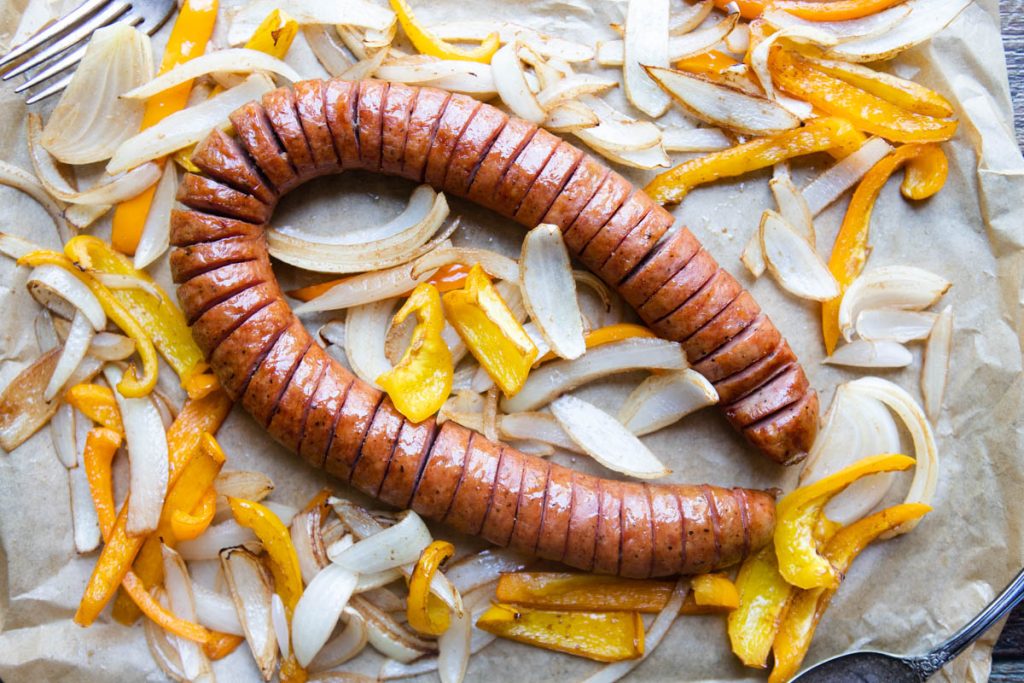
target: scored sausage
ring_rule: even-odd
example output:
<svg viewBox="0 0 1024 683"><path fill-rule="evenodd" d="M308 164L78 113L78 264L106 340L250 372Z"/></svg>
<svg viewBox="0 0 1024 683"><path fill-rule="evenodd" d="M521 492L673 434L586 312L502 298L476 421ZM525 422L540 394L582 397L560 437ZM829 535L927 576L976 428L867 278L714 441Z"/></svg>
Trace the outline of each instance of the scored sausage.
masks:
<svg viewBox="0 0 1024 683"><path fill-rule="evenodd" d="M189 209L172 212L172 266L183 310L222 385L288 448L368 494L494 542L589 571L645 577L704 571L734 563L771 540L774 522L774 495L763 491L665 484L627 483L583 474L495 442L452 422L409 423L380 391L357 379L316 344L288 307L274 279L261 232L280 195L311 176L360 168L399 175L475 201L527 226L549 221L563 230L569 250L624 296L659 333L682 344L696 367L715 383L730 421L761 451L781 462L799 459L811 445L817 424L818 401L788 345L750 296L712 258L693 235L618 173L545 130L464 96L433 89L375 81L332 81L304 81L240 108L231 117L240 142L216 129L197 149L202 175L188 174L182 184L182 201Z"/></svg>

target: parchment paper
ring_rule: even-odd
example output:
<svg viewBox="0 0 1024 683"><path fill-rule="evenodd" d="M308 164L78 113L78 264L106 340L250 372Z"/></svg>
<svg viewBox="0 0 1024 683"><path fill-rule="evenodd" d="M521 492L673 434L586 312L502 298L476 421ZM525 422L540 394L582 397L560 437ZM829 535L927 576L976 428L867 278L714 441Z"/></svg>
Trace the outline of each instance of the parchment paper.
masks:
<svg viewBox="0 0 1024 683"><path fill-rule="evenodd" d="M979 0L928 45L908 51L889 66L898 73L938 90L955 102L961 125L955 140L944 146L950 158L950 181L938 196L921 204L903 201L893 181L883 190L873 216L870 267L911 263L944 275L955 283L944 302L953 304L956 317L954 352L945 408L936 427L941 463L935 509L914 533L870 547L855 564L819 628L806 663L856 648L869 647L900 652L924 652L967 621L1009 581L1024 559L1022 379L1024 236L1024 164L1012 133L1011 110L995 0ZM46 428L13 453L0 458L0 675L6 683L29 681L163 680L147 651L141 629L112 624L106 615L85 631L70 621L97 554L77 558L73 550L65 471L54 455ZM785 295L768 277L752 283L737 258L763 209L772 206L764 172L695 191L676 212L725 266L747 283L798 352L826 408L836 385L862 373L823 366L817 307ZM778 485L793 476L753 454L712 409L644 439L675 470L670 480L764 487ZM274 220L319 231L376 222L395 213L412 187L397 180L349 174L320 180L287 198ZM584 42L612 37L607 22L621 17L621 5L603 0L507 0L469 3L458 0L439 0L417 8L427 23L458 19L509 19ZM680 618L658 650L632 673L635 680L758 680L758 672L742 668L730 652L722 617ZM219 433L232 468L267 471L278 484L272 499L297 505L329 480L279 448L238 408ZM510 681L577 680L596 669L593 663L499 640L471 661L468 680ZM5 384L38 353L30 325L37 308L24 290L25 275L6 260L0 261L0 383ZM516 256L522 229L466 203L453 200L453 214L464 218L456 242L483 244ZM8 188L0 188L0 229L57 246L53 226L38 207ZM29 169L23 126L26 108L7 86L0 90L0 152L4 159ZM995 631L944 674L951 681L986 681ZM613 413L641 375L591 385L579 393ZM214 667L222 680L256 680L245 647ZM845 198L816 220L820 250L827 254L844 211ZM915 346L915 363L907 370L879 372L919 396L920 346ZM794 165L798 186L828 162L819 158ZM381 660L366 654L344 668L374 674ZM309 50L299 41L288 59L308 70ZM585 459L557 455L555 459L596 473L602 469ZM165 258L153 270L168 285ZM294 281L295 273L279 267L282 279ZM652 174L628 173L642 183Z"/></svg>

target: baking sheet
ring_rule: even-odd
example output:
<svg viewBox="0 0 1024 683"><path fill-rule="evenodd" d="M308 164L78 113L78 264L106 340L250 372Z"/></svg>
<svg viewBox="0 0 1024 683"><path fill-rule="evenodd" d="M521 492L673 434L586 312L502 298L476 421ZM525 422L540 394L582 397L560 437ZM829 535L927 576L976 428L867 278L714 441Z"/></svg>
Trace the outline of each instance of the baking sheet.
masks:
<svg viewBox="0 0 1024 683"><path fill-rule="evenodd" d="M818 630L806 663L859 647L916 653L938 643L973 616L1012 577L1024 559L1024 510L1018 500L1024 485L1020 454L1024 452L1024 399L1022 365L1024 242L1024 164L1014 138L996 0L980 0L927 45L910 50L889 65L897 73L939 90L955 103L962 127L949 145L950 175L947 187L933 199L915 205L902 200L893 181L882 192L872 220L872 267L911 263L943 275L955 283L943 303L952 303L956 317L953 360L944 410L935 428L941 463L935 509L912 534L868 548L854 566ZM105 616L85 631L70 621L97 554L77 558L73 550L65 471L54 455L46 428L13 453L0 456L0 675L5 682L41 681L163 680L147 651L140 627L124 628ZM755 295L789 339L827 407L837 383L862 376L857 372L823 366L817 307L787 296L767 277L753 283L737 259L763 208L772 207L765 172L695 190L675 213ZM674 470L670 480L760 487L777 485L794 475L757 458L711 409L644 439ZM315 181L284 201L274 220L323 231L379 220L396 212L412 185L357 173ZM418 10L427 23L459 19L508 19L585 42L613 37L606 23L621 16L621 3L586 0L508 0L472 3L438 0ZM742 668L730 653L722 617L681 617L659 649L633 672L634 680L759 680L758 672ZM272 499L297 505L330 481L278 447L238 408L218 434L234 469L260 469L278 484ZM578 680L597 668L592 662L500 641L472 659L467 680L511 681ZM4 385L37 355L31 323L37 309L23 287L26 274L2 259L0 271L0 385ZM465 202L452 201L453 213L464 220L455 242L482 245L516 255L522 238L521 229ZM57 247L55 230L41 208L12 190L0 187L0 229ZM3 159L29 169L23 125L27 109L7 85L0 90L0 151ZM994 632L944 673L949 681L987 681ZM613 412L640 375L590 385L579 394ZM248 652L243 647L214 667L221 680L256 680ZM843 215L844 199L816 219L820 250L827 253ZM907 370L879 372L919 396L920 346ZM793 165L798 186L827 163L819 158ZM343 668L375 674L381 659L368 654ZM601 468L583 459L559 455L554 459L596 473ZM288 59L302 66L310 63L300 44ZM165 258L153 271L169 286ZM652 173L628 173L635 182L645 182ZM280 267L282 280L295 280L298 274ZM0 37L13 28L0 23ZM0 10L1 23L14 14Z"/></svg>

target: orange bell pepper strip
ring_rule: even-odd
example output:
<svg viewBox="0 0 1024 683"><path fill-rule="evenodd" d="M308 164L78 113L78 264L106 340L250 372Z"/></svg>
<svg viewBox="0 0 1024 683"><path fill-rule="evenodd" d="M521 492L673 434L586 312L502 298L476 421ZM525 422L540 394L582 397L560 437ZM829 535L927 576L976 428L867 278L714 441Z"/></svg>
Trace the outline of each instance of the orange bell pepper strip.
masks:
<svg viewBox="0 0 1024 683"><path fill-rule="evenodd" d="M707 606L720 607L731 610L739 607L739 596L735 585L726 575L715 573L696 575L691 581L691 588L695 603L699 606Z"/></svg>
<svg viewBox="0 0 1024 683"><path fill-rule="evenodd" d="M912 179L903 181L911 186L907 190L915 196L925 196L936 191L944 181L948 166L944 169L942 162L945 158L940 149L941 158L932 150L938 148L933 145L911 144L901 146L875 164L860 181L848 205L842 224L834 242L828 265L840 288L840 296L822 303L822 332L827 354L831 355L837 346L840 334L838 316L843 291L859 276L865 265L869 251L868 239L872 210L879 194L891 175L899 168L913 159L923 157L921 164L912 171Z"/></svg>
<svg viewBox="0 0 1024 683"><path fill-rule="evenodd" d="M210 660L215 661L223 658L231 654L239 645L245 641L244 637L215 631L211 631L210 637L203 647L204 652Z"/></svg>
<svg viewBox="0 0 1024 683"><path fill-rule="evenodd" d="M774 544L781 575L793 586L805 589L824 587L832 588L839 583L839 572L819 550L821 528L819 524L825 506L833 497L851 484L864 476L880 472L902 471L915 465L914 459L904 455L885 454L863 458L852 465L813 483L790 492L778 504Z"/></svg>
<svg viewBox="0 0 1024 683"><path fill-rule="evenodd" d="M101 534L105 542L111 535L117 516L113 495L112 462L122 439L122 434L106 427L98 427L89 431L83 453L83 461L92 499L100 525Z"/></svg>
<svg viewBox="0 0 1024 683"><path fill-rule="evenodd" d="M811 120L802 127L777 134L755 139L719 152L715 152L685 162L655 177L645 189L652 199L662 204L675 204L680 202L693 187L720 179L734 177L767 167L794 157L839 148L857 149L863 138L850 123L840 118L825 117Z"/></svg>
<svg viewBox="0 0 1024 683"><path fill-rule="evenodd" d="M454 545L445 541L433 541L422 553L414 568L408 584L407 615L409 625L418 632L428 635L439 636L447 630L450 624L450 616L447 606L430 593L430 583L439 569L455 552Z"/></svg>
<svg viewBox="0 0 1024 683"><path fill-rule="evenodd" d="M171 528L173 536L178 542L196 538L206 531L213 519L216 511L216 502L217 494L215 488L209 487L195 509L190 512L180 509L174 510L171 517Z"/></svg>
<svg viewBox="0 0 1024 683"><path fill-rule="evenodd" d="M704 53L678 60L675 65L677 69L700 75L716 75L728 68L741 63L719 50L711 50Z"/></svg>
<svg viewBox="0 0 1024 683"><path fill-rule="evenodd" d="M158 368L158 361L156 351L152 341L139 323L121 303L115 294L92 276L82 270L66 256L57 252L46 250L36 250L18 259L18 265L36 266L46 264L58 266L69 272L87 286L96 297L110 320L135 342L136 352L142 361L143 371L141 378L137 375L136 368L131 365L116 388L124 397L135 398L148 395L156 384Z"/></svg>
<svg viewBox="0 0 1024 683"><path fill-rule="evenodd" d="M143 613L158 625L173 634L200 644L205 644L210 641L212 633L202 625L179 618L161 605L146 589L140 579L133 572L128 571L122 581L122 586L140 608Z"/></svg>
<svg viewBox="0 0 1024 683"><path fill-rule="evenodd" d="M480 265L475 264L466 278L464 289L447 292L442 299L446 318L466 344L469 351L491 377L506 396L512 396L520 390L538 354L538 349L501 297Z"/></svg>
<svg viewBox="0 0 1024 683"><path fill-rule="evenodd" d="M158 73L161 74L203 53L212 34L218 11L218 0L185 0L170 33ZM130 255L135 253L155 192L155 184L134 198L118 204L113 215L111 241L118 251ZM191 80L152 96L147 102L140 128L146 129L185 107L192 87Z"/></svg>
<svg viewBox="0 0 1024 683"><path fill-rule="evenodd" d="M439 38L417 21L407 0L390 0L390 5L395 12L404 32L418 52L442 59L472 61L489 64L493 56L500 46L500 38L497 32L487 35L478 47L468 50L461 49Z"/></svg>
<svg viewBox="0 0 1024 683"><path fill-rule="evenodd" d="M442 335L445 324L440 295L435 287L428 283L419 284L394 317L393 324L398 325L407 319L410 314L415 314L417 319L410 343L402 358L392 369L376 378L377 383L386 391L396 409L412 422L421 422L437 412L448 398L453 384L454 366L450 351Z"/></svg>
<svg viewBox="0 0 1024 683"><path fill-rule="evenodd" d="M781 575L774 547L770 544L748 557L741 566L735 583L739 596L738 607L728 614L727 630L733 652L747 667L764 668L787 603L794 589Z"/></svg>
<svg viewBox="0 0 1024 683"><path fill-rule="evenodd" d="M190 388L189 383L206 368L203 354L194 340L185 317L174 301L146 272L135 269L131 261L100 239L90 235L79 235L65 245L65 254L86 271L130 276L151 283L160 293L159 300L144 290L127 288L112 290L113 295L118 301L147 332L156 348L178 375L186 389Z"/></svg>
<svg viewBox="0 0 1024 683"><path fill-rule="evenodd" d="M493 604L477 621L477 628L505 638L602 662L614 662L639 658L644 654L644 627L638 612L613 611L609 612L549 611L505 604Z"/></svg>
<svg viewBox="0 0 1024 683"><path fill-rule="evenodd" d="M636 337L651 338L657 336L649 329L641 325L630 323L617 323L593 329L586 334L584 340L587 349ZM535 366L547 361L558 358L553 352L549 351L535 362ZM670 588L675 585L670 583Z"/></svg>
<svg viewBox="0 0 1024 683"><path fill-rule="evenodd" d="M835 593L834 587L795 591L790 601L773 644L774 665L768 683L783 683L795 676L806 655L816 628ZM825 546L824 554L842 577L847 573L853 561L865 547L883 534L908 522L921 518L931 510L930 506L918 502L898 505L882 510L840 529Z"/></svg>
<svg viewBox="0 0 1024 683"><path fill-rule="evenodd" d="M955 134L958 123L955 119L927 116L908 110L820 70L811 62L782 48L773 48L769 57L769 67L776 85L787 92L811 104L822 111L834 116L843 117L859 129L895 142L941 142L949 139Z"/></svg>
<svg viewBox="0 0 1024 683"><path fill-rule="evenodd" d="M775 9L783 10L795 16L811 21L842 21L862 18L876 13L898 4L904 0L833 0L829 1L807 0L772 0L771 6Z"/></svg>
<svg viewBox="0 0 1024 683"><path fill-rule="evenodd" d="M807 61L816 69L881 98L901 108L923 115L942 118L954 117L955 111L950 103L939 93L914 82L883 72L875 71L863 65L834 60L807 57Z"/></svg>
<svg viewBox="0 0 1024 683"><path fill-rule="evenodd" d="M95 423L115 432L120 435L124 434L123 424L113 391L107 387L96 384L79 384L72 387L65 392L65 400Z"/></svg>
<svg viewBox="0 0 1024 683"><path fill-rule="evenodd" d="M916 154L907 160L904 170L904 178L901 184L901 193L906 199L921 200L926 199L934 195L943 187L948 176L948 159L942 148L935 144L921 145Z"/></svg>
<svg viewBox="0 0 1024 683"><path fill-rule="evenodd" d="M767 4L756 0L714 0L714 5L719 9L725 11L730 11L729 6L735 2L739 9L740 16L745 19L750 20L757 19L763 12Z"/></svg>

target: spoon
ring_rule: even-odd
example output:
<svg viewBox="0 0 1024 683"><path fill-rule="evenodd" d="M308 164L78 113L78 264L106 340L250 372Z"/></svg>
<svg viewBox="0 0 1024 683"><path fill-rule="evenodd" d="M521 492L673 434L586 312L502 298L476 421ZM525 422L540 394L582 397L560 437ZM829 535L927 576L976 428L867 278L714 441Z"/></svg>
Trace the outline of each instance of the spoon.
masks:
<svg viewBox="0 0 1024 683"><path fill-rule="evenodd" d="M863 651L844 654L817 664L796 677L791 683L922 683L951 661L988 630L993 624L1004 616L1024 599L1024 570L1022 570L1006 588L979 614L954 635L931 651L923 655L901 656L883 652Z"/></svg>

